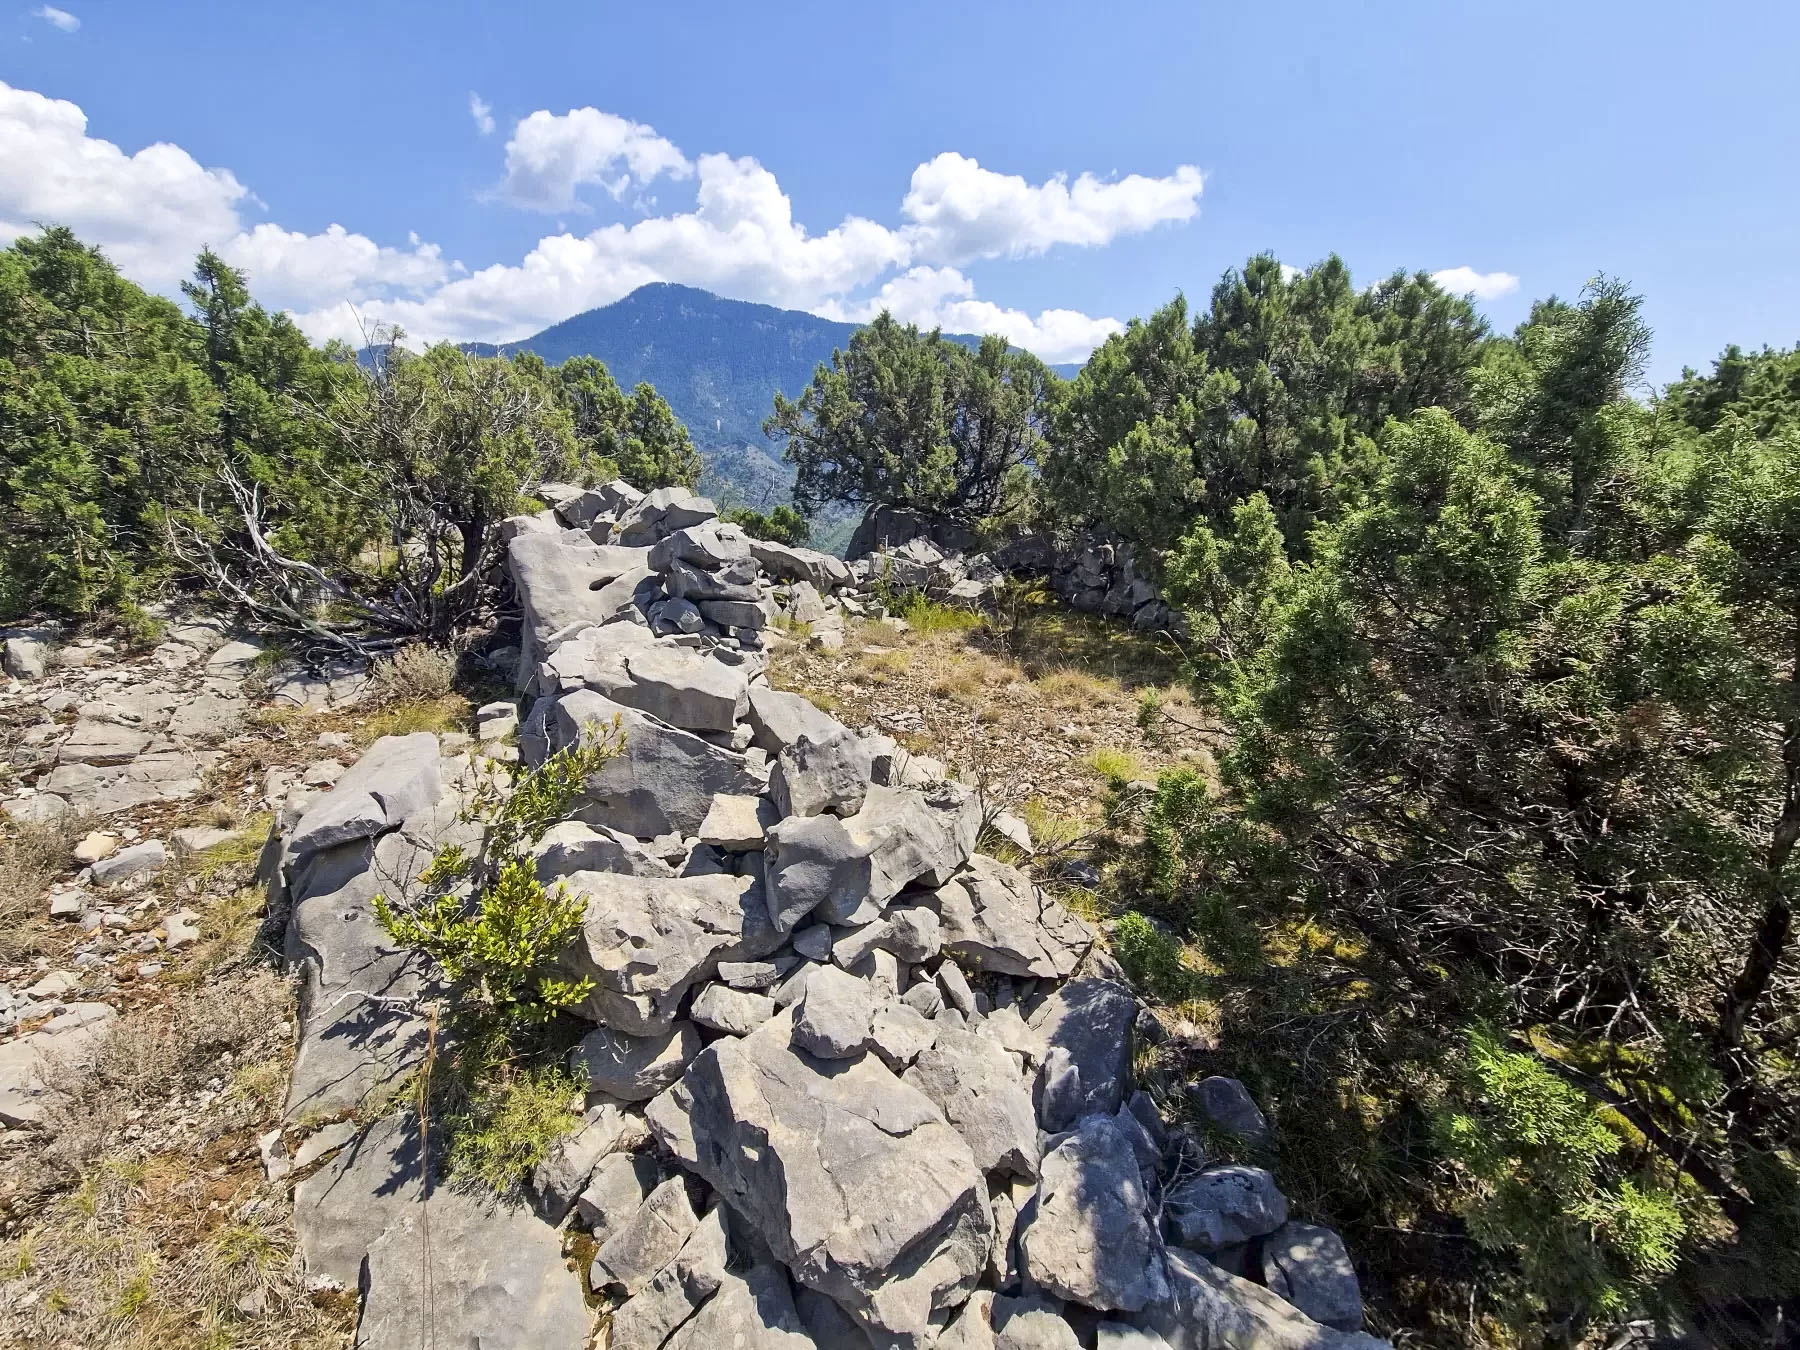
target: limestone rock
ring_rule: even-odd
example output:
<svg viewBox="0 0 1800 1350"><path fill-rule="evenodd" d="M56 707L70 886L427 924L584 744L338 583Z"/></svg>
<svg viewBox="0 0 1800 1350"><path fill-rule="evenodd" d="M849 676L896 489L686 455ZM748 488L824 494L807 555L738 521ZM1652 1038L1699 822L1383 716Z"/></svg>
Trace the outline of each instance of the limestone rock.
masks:
<svg viewBox="0 0 1800 1350"><path fill-rule="evenodd" d="M1165 1273L1168 1295L1150 1304L1136 1320L1137 1324L1157 1332L1172 1350L1216 1350L1220 1346L1253 1347L1257 1350L1377 1350L1387 1344L1364 1334L1338 1331L1316 1321L1266 1289L1234 1275L1187 1251L1168 1249Z"/></svg>
<svg viewBox="0 0 1800 1350"><path fill-rule="evenodd" d="M444 789L437 738L427 731L409 735L381 737L337 782L332 789L309 806L286 841L289 854L296 858L330 847L381 834L437 801Z"/></svg>
<svg viewBox="0 0 1800 1350"><path fill-rule="evenodd" d="M671 877L675 872L666 862L650 853L637 839L618 830L598 829L581 821L569 820L553 824L532 848L538 878L546 882L578 872L609 872L642 877Z"/></svg>
<svg viewBox="0 0 1800 1350"><path fill-rule="evenodd" d="M1205 1253L1272 1233L1287 1221L1287 1203L1266 1169L1244 1165L1226 1165L1207 1169L1171 1190L1165 1200L1165 1209L1179 1242Z"/></svg>
<svg viewBox="0 0 1800 1350"><path fill-rule="evenodd" d="M1199 1113L1219 1128L1253 1143L1266 1142L1270 1135L1268 1123L1243 1084L1235 1078L1215 1075L1190 1085L1187 1096Z"/></svg>
<svg viewBox="0 0 1800 1350"><path fill-rule="evenodd" d="M590 1278L594 1289L617 1288L630 1297L644 1287L657 1272L674 1259L699 1221L689 1200L684 1182L678 1177L672 1177L655 1187L635 1214L610 1235L595 1254Z"/></svg>
<svg viewBox="0 0 1800 1350"><path fill-rule="evenodd" d="M647 1130L640 1116L626 1112L612 1102L603 1102L588 1109L578 1129L559 1141L533 1171L531 1185L538 1212L548 1223L559 1226L585 1188L590 1177L602 1159L616 1152L633 1149L647 1140Z"/></svg>
<svg viewBox="0 0 1800 1350"><path fill-rule="evenodd" d="M37 1030L0 1043L0 1123L13 1128L40 1122L60 1076L74 1070L96 1051L118 1017L114 1009L104 1003L72 1003Z"/></svg>
<svg viewBox="0 0 1800 1350"><path fill-rule="evenodd" d="M1267 1288L1318 1322L1343 1331L1360 1331L1365 1313L1355 1270L1340 1235L1329 1228L1290 1220L1267 1237L1262 1245L1262 1271Z"/></svg>
<svg viewBox="0 0 1800 1350"><path fill-rule="evenodd" d="M778 542L752 539L748 542L752 554L765 571L779 580L808 582L818 590L824 592L833 590L851 580L849 567L840 559L813 549L785 545Z"/></svg>
<svg viewBox="0 0 1800 1350"><path fill-rule="evenodd" d="M718 1292L664 1344L665 1350L815 1350L796 1311L787 1279L781 1271L769 1265L759 1263L741 1277L727 1273Z"/></svg>
<svg viewBox="0 0 1800 1350"><path fill-rule="evenodd" d="M687 990L714 975L720 961L752 960L779 948L781 936L771 927L762 885L758 878L716 875L656 879L583 872L563 879L570 891L586 898L586 912L582 932L560 962L574 979L592 978L596 985L579 1013L632 1036L648 1036L667 1031Z"/></svg>
<svg viewBox="0 0 1800 1350"><path fill-rule="evenodd" d="M1133 1026L1137 1012L1136 1001L1125 987L1113 981L1090 977L1074 980L1053 991L1030 1018L1029 1025L1043 1037L1047 1048L1046 1075L1050 1066L1050 1057L1060 1050L1079 1075L1079 1096L1052 1114L1048 1092L1040 1092L1039 1115L1046 1129L1064 1129L1084 1114L1114 1115L1124 1100L1130 1076Z"/></svg>
<svg viewBox="0 0 1800 1350"><path fill-rule="evenodd" d="M1149 1201L1126 1140L1111 1117L1088 1117L1043 1158L1036 1205L1019 1238L1022 1267L1038 1286L1093 1309L1135 1312L1169 1296L1162 1268L1162 1247L1149 1214Z"/></svg>
<svg viewBox="0 0 1800 1350"><path fill-rule="evenodd" d="M760 686L750 690L748 719L753 729L753 743L772 756L777 756L794 744L803 735L809 735L816 741L828 741L835 732L843 729L841 724L800 695Z"/></svg>
<svg viewBox="0 0 1800 1350"><path fill-rule="evenodd" d="M143 876L153 875L167 865L170 856L162 841L153 839L123 849L94 864L92 871L94 883L104 886L116 884Z"/></svg>
<svg viewBox="0 0 1800 1350"><path fill-rule="evenodd" d="M671 725L693 731L731 731L748 707L748 672L684 647L644 646L626 653L625 660L630 682L612 694L616 701L654 716Z"/></svg>
<svg viewBox="0 0 1800 1350"><path fill-rule="evenodd" d="M724 984L708 984L695 998L689 1012L692 1021L702 1027L738 1036L746 1035L771 1018L777 1010L773 1000L766 995L734 989Z"/></svg>
<svg viewBox="0 0 1800 1350"><path fill-rule="evenodd" d="M792 1017L784 1012L746 1038L716 1041L695 1060L680 1083L649 1106L650 1126L665 1146L712 1185L804 1284L833 1298L886 1344L907 1348L925 1345L932 1317L962 1300L985 1264L990 1236L986 1193L969 1148L928 1099L893 1076L874 1055L843 1061L827 1072L820 1062L792 1048Z"/></svg>
<svg viewBox="0 0 1800 1350"><path fill-rule="evenodd" d="M548 727L552 750L572 744L592 727L609 728L617 716L626 738L623 750L590 779L578 815L591 824L616 828L639 838L651 838L674 831L689 836L697 830L718 794L757 794L764 785L740 755L585 689L563 696L552 708Z"/></svg>
<svg viewBox="0 0 1800 1350"><path fill-rule="evenodd" d="M1023 872L978 853L969 859L968 868L935 893L934 899L942 919L946 949L969 968L1021 978L1067 979L1095 939L1085 924L1052 899Z"/></svg>
<svg viewBox="0 0 1800 1350"><path fill-rule="evenodd" d="M939 1031L931 1048L921 1053L902 1079L929 1097L969 1144L983 1173L1004 1172L1030 1178L1038 1174L1038 1138L1035 1112L1012 1059L1000 1045L972 1031L950 1028Z"/></svg>
<svg viewBox="0 0 1800 1350"><path fill-rule="evenodd" d="M691 1231L673 1260L656 1273L641 1290L613 1313L609 1350L658 1350L672 1333L721 1288L727 1276L727 1237L723 1207L715 1206Z"/></svg>
<svg viewBox="0 0 1800 1350"><path fill-rule="evenodd" d="M635 1152L614 1152L602 1158L575 1202L574 1212L578 1219L589 1228L596 1243L601 1244L639 1210L644 1200L660 1180L654 1156L646 1150Z"/></svg>
<svg viewBox="0 0 1800 1350"><path fill-rule="evenodd" d="M629 1035L607 1026L597 1027L570 1051L570 1070L578 1077L585 1077L589 1089L623 1101L647 1101L679 1079L686 1065L702 1048L701 1038L691 1022L682 1021L657 1034L643 1036Z"/></svg>
<svg viewBox="0 0 1800 1350"><path fill-rule="evenodd" d="M817 971L809 980L794 1017L793 1030L795 1047L822 1059L841 1059L861 1053L868 1045L874 1009L869 984L833 966L826 966Z"/></svg>
<svg viewBox="0 0 1800 1350"><path fill-rule="evenodd" d="M721 794L715 796L697 831L699 842L734 852L762 849L767 830L779 821L780 815L768 798L755 795Z"/></svg>

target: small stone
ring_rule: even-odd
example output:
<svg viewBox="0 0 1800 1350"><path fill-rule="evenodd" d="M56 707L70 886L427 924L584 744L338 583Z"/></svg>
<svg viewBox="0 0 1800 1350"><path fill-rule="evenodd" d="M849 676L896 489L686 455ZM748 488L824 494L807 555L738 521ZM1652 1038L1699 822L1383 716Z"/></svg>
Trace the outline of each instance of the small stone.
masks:
<svg viewBox="0 0 1800 1350"><path fill-rule="evenodd" d="M54 1002L75 991L79 986L78 978L69 971L52 971L24 990L25 995L31 999L44 1002Z"/></svg>
<svg viewBox="0 0 1800 1350"><path fill-rule="evenodd" d="M1173 1188L1165 1199L1165 1209L1176 1237L1182 1244L1203 1252L1245 1242L1273 1233L1287 1221L1288 1204L1266 1169L1243 1165L1227 1165L1209 1169Z"/></svg>
<svg viewBox="0 0 1800 1350"><path fill-rule="evenodd" d="M333 759L323 759L308 765L303 772L300 780L304 785L322 788L332 787L345 771L345 766Z"/></svg>
<svg viewBox="0 0 1800 1350"><path fill-rule="evenodd" d="M160 840L153 839L122 850L94 865L93 876L97 885L111 885L160 871L169 861L168 851Z"/></svg>
<svg viewBox="0 0 1800 1350"><path fill-rule="evenodd" d="M810 960L823 962L831 958L834 944L830 925L818 924L798 929L794 932L791 943L795 952Z"/></svg>
<svg viewBox="0 0 1800 1350"><path fill-rule="evenodd" d="M604 1242L594 1257L591 1276L594 1289L618 1288L628 1296L634 1295L677 1254L698 1223L681 1177L673 1177L658 1185L637 1212Z"/></svg>
<svg viewBox="0 0 1800 1350"><path fill-rule="evenodd" d="M88 834L77 844L73 852L74 860L83 866L91 866L111 856L120 847L120 840L115 834L97 831Z"/></svg>
<svg viewBox="0 0 1800 1350"><path fill-rule="evenodd" d="M794 1021L794 1043L798 1048L823 1059L842 1059L861 1053L869 1042L873 1013L869 984L833 966L820 966L809 979Z"/></svg>
<svg viewBox="0 0 1800 1350"><path fill-rule="evenodd" d="M58 893L52 896L48 915L54 919L79 919L86 910L87 900L86 893L79 890L71 890Z"/></svg>
<svg viewBox="0 0 1800 1350"><path fill-rule="evenodd" d="M746 1035L771 1018L777 1010L774 1001L765 995L737 990L722 984L708 984L696 997L689 1011L690 1020L703 1027L737 1036Z"/></svg>
<svg viewBox="0 0 1800 1350"><path fill-rule="evenodd" d="M187 854L198 854L218 846L234 838L237 832L229 829L206 827L188 827L173 831L172 837L178 849Z"/></svg>
<svg viewBox="0 0 1800 1350"><path fill-rule="evenodd" d="M945 1003L968 1017L974 1016L976 1009L973 993L964 974L954 962L947 960L939 967L937 978Z"/></svg>
<svg viewBox="0 0 1800 1350"><path fill-rule="evenodd" d="M1267 1120L1243 1084L1235 1078L1214 1075L1191 1085L1187 1094L1190 1101L1202 1116L1219 1128L1252 1143L1266 1142L1270 1136Z"/></svg>
<svg viewBox="0 0 1800 1350"><path fill-rule="evenodd" d="M294 1165L281 1131L279 1127L259 1136L257 1143L266 1180L273 1182L286 1177L293 1169Z"/></svg>
<svg viewBox="0 0 1800 1350"><path fill-rule="evenodd" d="M687 1063L702 1049L700 1035L691 1022L682 1021L661 1034L641 1037L628 1035L605 1026L590 1032L570 1053L571 1071L586 1078L590 1089L626 1101L641 1101L653 1097L679 1079Z"/></svg>
<svg viewBox="0 0 1800 1350"><path fill-rule="evenodd" d="M167 935L165 942L166 949L172 951L188 946L199 940L201 935L198 926L199 915L191 909L183 909L166 920L164 925Z"/></svg>

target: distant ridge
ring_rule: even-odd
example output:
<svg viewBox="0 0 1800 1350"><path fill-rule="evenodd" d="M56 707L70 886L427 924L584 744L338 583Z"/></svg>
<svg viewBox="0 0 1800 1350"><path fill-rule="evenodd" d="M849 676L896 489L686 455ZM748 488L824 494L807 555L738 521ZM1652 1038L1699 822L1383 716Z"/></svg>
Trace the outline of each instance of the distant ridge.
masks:
<svg viewBox="0 0 1800 1350"><path fill-rule="evenodd" d="M462 350L485 356L534 352L553 366L579 354L599 357L627 390L642 380L653 384L688 427L709 466L702 488L725 500L767 505L788 500L794 474L760 430L778 389L793 398L808 384L818 363L828 362L834 349L843 348L860 325L832 321L800 311L723 298L706 291L670 283L644 285L615 303L578 314L527 338L506 344L463 343ZM954 340L974 346L979 337L952 334ZM1072 375L1079 366L1059 366L1058 374Z"/></svg>

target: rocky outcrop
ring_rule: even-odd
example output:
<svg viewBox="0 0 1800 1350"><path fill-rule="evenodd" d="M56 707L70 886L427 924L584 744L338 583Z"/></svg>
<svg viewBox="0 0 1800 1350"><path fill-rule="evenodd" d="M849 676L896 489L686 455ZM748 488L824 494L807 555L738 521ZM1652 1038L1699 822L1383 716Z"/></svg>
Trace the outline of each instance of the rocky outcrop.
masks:
<svg viewBox="0 0 1800 1350"><path fill-rule="evenodd" d="M1357 1341L1336 1236L1292 1221L1268 1173L1199 1165L1200 1144L1168 1126L1131 1078L1138 1004L1088 927L1022 872L974 852L982 814L975 793L924 760L897 767L895 748L766 683L767 616L781 611L828 642L873 571L747 540L692 494L607 487L552 494L553 519L515 530L511 573L530 632L517 676L531 709L519 726L519 756L529 765L582 738L622 732L622 750L587 781L573 814L537 843L537 874L580 901L585 918L559 965L591 989L578 1014L593 1024L567 1061L586 1091L585 1116L533 1173L529 1202L503 1202L478 1221L471 1197L434 1188L405 1111L382 1116L298 1185L297 1224L308 1272L361 1291L364 1344L381 1344L421 1296L417 1241L428 1211L437 1289L449 1278L470 1343L576 1345L587 1332L584 1292L610 1308L611 1343L620 1350L1114 1346L1336 1347ZM436 842L462 841L460 765L423 742L379 745L289 823L282 851L306 993L291 1105L343 1113L404 1076L419 1057L418 1002L431 976L386 944L369 911L377 887L417 869ZM915 537L893 543L882 566L972 599L999 574ZM591 1262L579 1273L554 1260L558 1223L584 1230ZM1199 1252L1231 1246L1248 1280L1214 1268Z"/></svg>

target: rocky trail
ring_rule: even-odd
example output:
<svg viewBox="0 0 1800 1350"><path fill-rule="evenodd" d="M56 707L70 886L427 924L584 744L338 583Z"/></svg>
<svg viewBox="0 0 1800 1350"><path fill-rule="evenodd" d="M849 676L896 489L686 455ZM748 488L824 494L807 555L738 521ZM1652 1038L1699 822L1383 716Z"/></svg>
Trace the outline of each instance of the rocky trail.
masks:
<svg viewBox="0 0 1800 1350"><path fill-rule="evenodd" d="M217 626L174 624L155 651L127 660L18 635L1 715L14 751L8 815L74 850L8 901L9 952L0 975L0 1146L10 1267L0 1271L0 1331L21 1345L166 1344L673 1350L725 1347L1048 1350L1332 1349L1370 1344L1350 1258L1335 1233L1294 1219L1268 1171L1211 1157L1189 1121L1255 1141L1268 1126L1236 1081L1196 1074L1174 1119L1133 1075L1143 1047L1166 1038L1066 889L1067 857L1035 857L1030 825L1073 818L1101 780L1205 755L1202 730L1139 727L1134 689L1081 674L1035 618L1022 644L951 652L965 632L901 595L993 605L1000 569L911 539L852 562L750 539L689 493L613 485L542 492L555 508L509 522L509 580L523 616L516 648L486 653L512 673L517 699L487 701L461 731L358 715L369 682L355 670L288 676ZM376 922L375 896L403 892L443 843L483 846L470 804L486 784L617 726L624 742L532 849L537 876L581 899L581 930L559 965L588 987L567 1069L583 1087L578 1127L554 1142L518 1192L499 1197L444 1172L445 1144L415 1107L440 1047L437 974ZM1149 659L1131 682L1159 686Z"/></svg>

